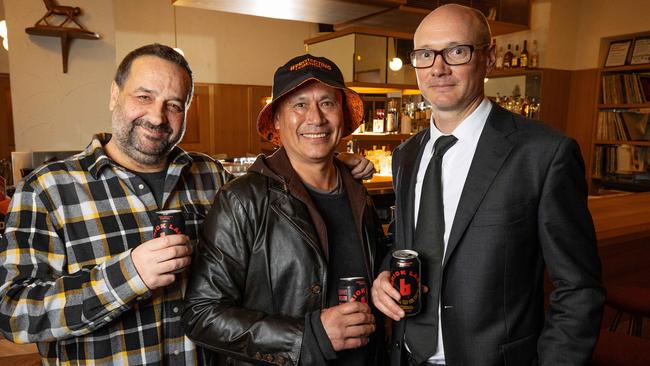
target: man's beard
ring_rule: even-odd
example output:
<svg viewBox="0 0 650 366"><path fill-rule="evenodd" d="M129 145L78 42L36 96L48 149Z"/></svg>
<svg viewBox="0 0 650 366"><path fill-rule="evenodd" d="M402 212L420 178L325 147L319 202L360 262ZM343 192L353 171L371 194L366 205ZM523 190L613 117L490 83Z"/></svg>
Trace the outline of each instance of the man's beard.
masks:
<svg viewBox="0 0 650 366"><path fill-rule="evenodd" d="M138 163L144 165L157 165L164 161L169 153L180 140L182 133L180 133L176 136L172 136L172 139L160 140L152 148L145 146L140 141L135 130L139 127L159 132L167 133L170 137L173 132L168 123L160 125L154 125L148 121L142 118L138 118L130 124L124 124L117 126L114 122L113 137L116 138L117 145L121 151Z"/></svg>

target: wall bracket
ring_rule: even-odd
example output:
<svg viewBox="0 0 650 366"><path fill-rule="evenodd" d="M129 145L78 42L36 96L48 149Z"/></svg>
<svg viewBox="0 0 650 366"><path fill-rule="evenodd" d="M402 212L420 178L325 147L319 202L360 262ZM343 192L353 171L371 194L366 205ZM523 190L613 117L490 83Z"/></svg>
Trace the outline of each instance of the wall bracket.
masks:
<svg viewBox="0 0 650 366"><path fill-rule="evenodd" d="M43 0L47 9L46 14L40 19L36 23L33 27L26 28L25 32L32 35L59 37L61 40L61 45L63 68L63 72L67 73L68 58L70 45L71 41L76 38L81 39L96 40L100 38L98 34L88 30L76 20L76 17L82 13L80 7L62 6L57 4L55 0ZM57 18L57 16L66 18L59 24L53 24L52 20ZM67 23L74 23L75 26L68 26Z"/></svg>

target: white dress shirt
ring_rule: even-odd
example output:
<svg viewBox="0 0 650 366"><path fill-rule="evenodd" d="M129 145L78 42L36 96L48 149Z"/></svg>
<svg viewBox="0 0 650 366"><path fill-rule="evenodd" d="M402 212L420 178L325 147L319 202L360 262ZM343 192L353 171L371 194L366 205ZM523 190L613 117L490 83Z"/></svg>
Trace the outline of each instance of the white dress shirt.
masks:
<svg viewBox="0 0 650 366"><path fill-rule="evenodd" d="M464 120L456 128L452 133L458 140L454 145L449 148L443 157L442 166L442 179L444 214L445 227L444 234L444 250L446 250L451 229L461 195L477 146L478 141L492 107L488 99L484 99L478 107ZM433 147L437 138L443 135L435 126L432 115L430 126L430 138L425 146L418 170L415 188L414 217L414 226L417 222L422 186L427 167L433 154ZM442 327L438 326L438 342L437 353L428 360L429 363L445 363L442 335ZM439 308L439 320L440 318L440 303Z"/></svg>

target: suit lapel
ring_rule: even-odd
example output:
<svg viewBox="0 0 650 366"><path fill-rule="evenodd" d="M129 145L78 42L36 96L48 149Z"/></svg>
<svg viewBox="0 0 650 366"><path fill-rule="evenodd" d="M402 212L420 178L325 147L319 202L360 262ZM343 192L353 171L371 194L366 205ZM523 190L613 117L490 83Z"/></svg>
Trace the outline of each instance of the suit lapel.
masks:
<svg viewBox="0 0 650 366"><path fill-rule="evenodd" d="M492 108L478 143L460 199L451 230L443 262L444 268L475 214L480 204L513 147L512 143L507 139L507 135L515 131L516 127L510 113L493 103Z"/></svg>
<svg viewBox="0 0 650 366"><path fill-rule="evenodd" d="M401 152L400 163L401 161L400 171L398 175L398 185L395 187L400 197L404 210L398 214L402 216L402 223L401 228L404 248L408 249L412 249L413 236L415 224L414 221L414 208L415 186L417 178L417 173L424 148L430 137L429 128L423 132L413 137L413 141L409 144L405 145Z"/></svg>

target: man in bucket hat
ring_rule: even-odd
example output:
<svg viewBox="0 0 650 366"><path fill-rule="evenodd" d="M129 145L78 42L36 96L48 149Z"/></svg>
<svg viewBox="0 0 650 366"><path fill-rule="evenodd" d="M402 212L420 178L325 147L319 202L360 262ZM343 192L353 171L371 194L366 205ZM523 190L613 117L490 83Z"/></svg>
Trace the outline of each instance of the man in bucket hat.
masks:
<svg viewBox="0 0 650 366"><path fill-rule="evenodd" d="M345 87L341 72L331 60L306 54L295 58L277 70L274 76L273 99L258 115L258 132L281 147L271 156L260 156L245 175L225 185L218 194L206 221L188 287L183 320L187 335L197 343L215 352L214 357L226 364L245 365L256 363L319 365L379 365L385 357L378 355L381 323L368 306L367 299L339 304L338 291L339 278L360 277L368 281L374 277L384 250L381 229L369 196L364 188L334 156L335 149L341 138L350 134L362 122L363 106L359 95Z"/></svg>

